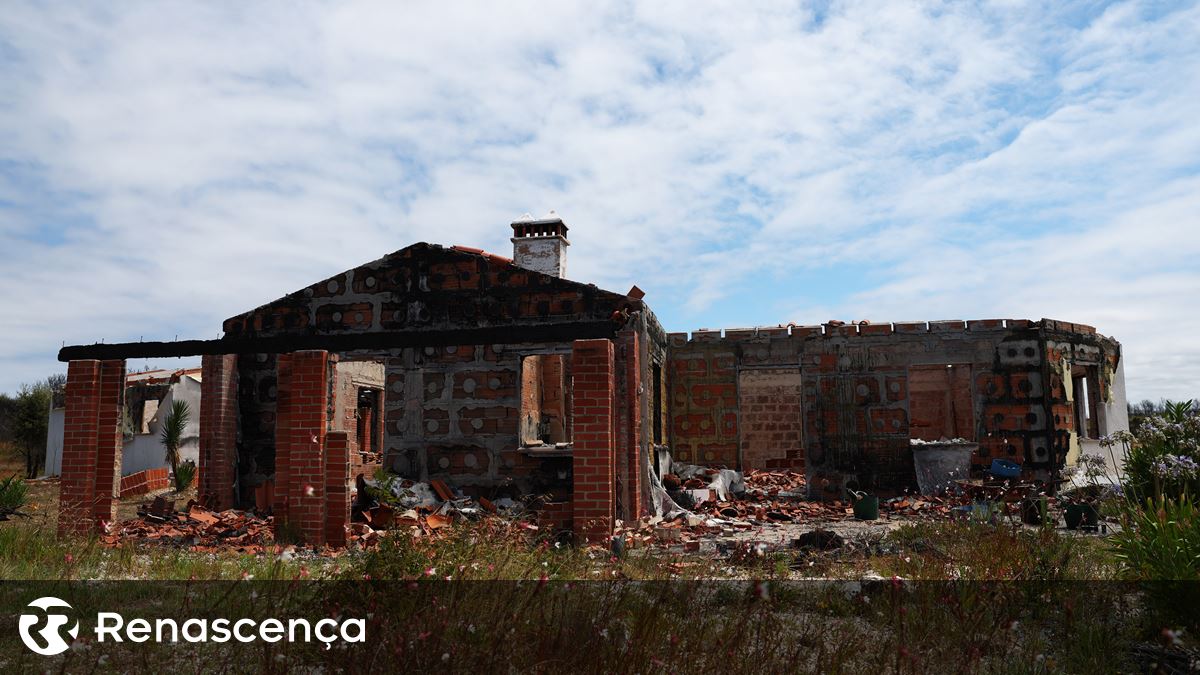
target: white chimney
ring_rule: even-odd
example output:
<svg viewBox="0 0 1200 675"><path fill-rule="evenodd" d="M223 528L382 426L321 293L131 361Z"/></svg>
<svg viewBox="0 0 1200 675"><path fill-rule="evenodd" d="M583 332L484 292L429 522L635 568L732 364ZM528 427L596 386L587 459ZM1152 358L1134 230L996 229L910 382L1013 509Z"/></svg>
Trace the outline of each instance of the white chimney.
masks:
<svg viewBox="0 0 1200 675"><path fill-rule="evenodd" d="M511 240L514 246L513 260L517 266L561 278L565 277L566 247L570 245L566 237L568 228L552 209L543 219L535 219L527 213L511 224L514 233Z"/></svg>

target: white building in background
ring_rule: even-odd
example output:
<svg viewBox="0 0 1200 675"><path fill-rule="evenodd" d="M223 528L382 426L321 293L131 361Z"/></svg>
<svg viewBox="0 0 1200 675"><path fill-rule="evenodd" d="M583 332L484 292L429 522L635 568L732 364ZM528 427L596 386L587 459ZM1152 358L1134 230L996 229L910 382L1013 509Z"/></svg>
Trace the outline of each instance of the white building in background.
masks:
<svg viewBox="0 0 1200 675"><path fill-rule="evenodd" d="M179 453L182 461L198 462L199 438L199 419L201 395L201 368L178 370L156 370L128 374L126 378L126 402L129 422L124 441L120 475L127 475L148 469L167 466L165 446L161 443L161 426L174 401L181 400L189 404L190 414ZM58 404L50 410L47 440L47 452L43 476L56 476L60 474L64 433L65 408Z"/></svg>

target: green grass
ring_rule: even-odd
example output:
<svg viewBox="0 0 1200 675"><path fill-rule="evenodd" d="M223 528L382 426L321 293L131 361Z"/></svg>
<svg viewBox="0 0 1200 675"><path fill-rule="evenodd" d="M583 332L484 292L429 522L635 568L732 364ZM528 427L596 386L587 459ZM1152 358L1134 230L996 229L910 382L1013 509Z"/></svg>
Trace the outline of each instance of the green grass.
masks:
<svg viewBox="0 0 1200 675"><path fill-rule="evenodd" d="M230 585L197 585L206 612L280 611L282 601L293 615L371 614L372 655L396 666L441 672L488 670L497 662L519 672L797 672L1122 672L1137 669L1132 647L1155 638L1166 625L1142 603L1126 604L1136 584L1076 583L1070 579L1112 579L1118 567L1103 538L967 522L911 524L854 551L753 553L737 551L730 557L673 556L638 548L619 558L602 549L559 545L517 525L493 519L457 525L435 538L393 533L377 549L281 561L275 554L256 556L200 552L143 543L107 548L94 539L56 540L52 531L26 526L0 527L0 577L10 579L252 579L287 583L255 585L262 597L255 601L229 591ZM217 648L198 648L193 662L212 670L282 669L288 664L335 668L347 663L344 651L263 649L260 662L232 662ZM159 598L134 587L136 603L148 615L196 603L179 596L188 585L174 585ZM106 665L116 669L147 666L145 651L112 646ZM83 607L107 606L106 592L95 588ZM869 571L884 579L857 582ZM945 582L959 579L987 579L989 583ZM97 651L66 658L98 659ZM824 577L826 581L801 581L804 576ZM67 669L89 669L82 660Z"/></svg>
<svg viewBox="0 0 1200 675"><path fill-rule="evenodd" d="M224 553L201 553L173 547L129 543L113 548L103 546L96 538L74 537L58 540L53 530L31 527L2 527L0 533L0 579L47 580L95 579L100 580L136 580L241 579L246 574L258 579L295 579L306 575L318 578L335 574L337 559L319 558L285 561L273 556L253 556Z"/></svg>

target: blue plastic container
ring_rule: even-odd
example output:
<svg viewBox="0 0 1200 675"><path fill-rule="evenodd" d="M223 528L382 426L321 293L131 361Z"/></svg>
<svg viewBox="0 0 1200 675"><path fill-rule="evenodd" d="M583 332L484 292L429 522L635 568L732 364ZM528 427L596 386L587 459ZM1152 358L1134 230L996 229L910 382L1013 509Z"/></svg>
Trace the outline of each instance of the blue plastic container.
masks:
<svg viewBox="0 0 1200 675"><path fill-rule="evenodd" d="M1019 477L1021 472L1021 465L1011 461L997 458L993 460L988 473L998 478L1005 478L1009 479Z"/></svg>

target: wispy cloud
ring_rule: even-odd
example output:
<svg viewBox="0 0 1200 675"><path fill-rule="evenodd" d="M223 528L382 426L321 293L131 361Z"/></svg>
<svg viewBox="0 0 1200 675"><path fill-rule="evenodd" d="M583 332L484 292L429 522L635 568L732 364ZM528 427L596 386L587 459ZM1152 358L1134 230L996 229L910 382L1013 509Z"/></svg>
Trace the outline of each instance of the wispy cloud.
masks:
<svg viewBox="0 0 1200 675"><path fill-rule="evenodd" d="M1093 324L1125 343L1131 397L1199 395L1200 357L1188 336L1200 334L1194 299L1200 287L1200 178L1200 10L1195 3L1056 6L1000 1L988 3L730 3L505 3L467 7L442 3L122 4L119 9L9 3L0 19L0 264L6 334L0 345L0 390L51 372L59 343L216 336L222 318L417 240L508 248L506 223L521 212L556 208L572 225L571 276L621 290L637 282L670 329L850 318L1054 317Z"/></svg>

